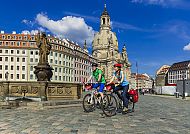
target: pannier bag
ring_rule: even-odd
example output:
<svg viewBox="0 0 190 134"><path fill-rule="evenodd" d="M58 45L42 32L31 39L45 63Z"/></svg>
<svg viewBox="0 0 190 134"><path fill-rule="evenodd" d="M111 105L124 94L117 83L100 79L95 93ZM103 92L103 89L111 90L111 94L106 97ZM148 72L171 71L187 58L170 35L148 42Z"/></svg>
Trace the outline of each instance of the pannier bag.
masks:
<svg viewBox="0 0 190 134"><path fill-rule="evenodd" d="M132 89L129 91L129 95L133 96L132 97L132 99L134 103L138 102L138 94L136 90Z"/></svg>

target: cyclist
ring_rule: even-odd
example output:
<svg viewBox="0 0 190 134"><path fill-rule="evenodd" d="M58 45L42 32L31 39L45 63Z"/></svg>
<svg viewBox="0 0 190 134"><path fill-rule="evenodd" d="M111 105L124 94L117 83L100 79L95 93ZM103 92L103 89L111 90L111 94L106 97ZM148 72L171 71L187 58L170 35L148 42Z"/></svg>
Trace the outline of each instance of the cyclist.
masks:
<svg viewBox="0 0 190 134"><path fill-rule="evenodd" d="M122 68L122 64L114 64L114 72L111 80L106 84L108 84L112 83L116 78L118 85L113 89L113 93L114 91L122 101L123 100L124 107L123 112L128 112L128 99L127 95L129 87L129 82L128 82L124 73L121 69ZM117 91L122 90L123 90L123 91L122 95Z"/></svg>
<svg viewBox="0 0 190 134"><path fill-rule="evenodd" d="M88 78L87 82L88 84L88 80L89 81L94 77L97 82L97 83L92 84L92 88L98 88L99 87L98 93L99 92L102 98L103 98L103 92L105 85L106 82L105 79L104 75L102 70L98 68L98 64L94 63L92 65L92 75Z"/></svg>

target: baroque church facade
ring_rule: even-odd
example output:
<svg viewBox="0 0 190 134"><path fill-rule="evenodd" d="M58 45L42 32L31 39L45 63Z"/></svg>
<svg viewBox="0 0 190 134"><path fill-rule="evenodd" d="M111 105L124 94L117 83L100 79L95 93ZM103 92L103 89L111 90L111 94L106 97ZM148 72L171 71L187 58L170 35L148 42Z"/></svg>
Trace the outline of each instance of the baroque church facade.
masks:
<svg viewBox="0 0 190 134"><path fill-rule="evenodd" d="M126 51L126 46L124 45L122 49L122 52L119 52L118 45L118 41L115 33L111 31L111 24L110 17L105 5L103 13L101 14L100 25L100 30L99 32L95 34L94 39L92 43L92 55L98 59L98 62L102 69L104 70L106 79L110 79L113 73L113 66L115 63L119 63L123 64L123 68L122 68L126 74L128 80L130 80L131 72L131 68L130 70L131 65L129 61L128 60L128 55Z"/></svg>

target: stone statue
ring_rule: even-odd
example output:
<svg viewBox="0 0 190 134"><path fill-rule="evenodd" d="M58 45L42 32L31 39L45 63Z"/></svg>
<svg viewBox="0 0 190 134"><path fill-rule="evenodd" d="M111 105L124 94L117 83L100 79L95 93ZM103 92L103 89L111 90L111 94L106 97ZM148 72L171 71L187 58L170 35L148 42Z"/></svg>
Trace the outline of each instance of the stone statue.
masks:
<svg viewBox="0 0 190 134"><path fill-rule="evenodd" d="M34 74L36 74L37 80L38 81L50 81L51 78L53 74L52 72L53 68L51 67L50 66L48 62L48 56L50 53L51 47L50 43L49 43L45 33L38 33L36 41L36 43L39 49L39 61L38 65L34 67L35 69Z"/></svg>
<svg viewBox="0 0 190 134"><path fill-rule="evenodd" d="M108 37L108 43L109 45L114 43L113 42L112 33L109 39Z"/></svg>
<svg viewBox="0 0 190 134"><path fill-rule="evenodd" d="M122 59L125 61L123 62L128 62L127 54L125 44L122 50Z"/></svg>
<svg viewBox="0 0 190 134"><path fill-rule="evenodd" d="M86 39L84 43L83 49L87 49L87 46Z"/></svg>
<svg viewBox="0 0 190 134"><path fill-rule="evenodd" d="M40 59L39 60L39 64L47 64L48 62L48 56L50 52L51 48L51 46L47 39L46 34L44 33L41 34L41 36L39 32L37 36L37 41L36 42L39 49L39 53Z"/></svg>

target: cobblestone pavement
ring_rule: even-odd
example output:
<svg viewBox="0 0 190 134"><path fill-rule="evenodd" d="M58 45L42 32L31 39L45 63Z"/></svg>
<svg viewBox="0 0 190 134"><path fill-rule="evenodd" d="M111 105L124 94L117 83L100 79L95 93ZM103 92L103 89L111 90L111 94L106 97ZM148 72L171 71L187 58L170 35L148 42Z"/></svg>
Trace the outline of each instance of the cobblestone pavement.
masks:
<svg viewBox="0 0 190 134"><path fill-rule="evenodd" d="M112 117L101 117L98 115L102 112L98 109L91 113L84 113L82 107L61 108L57 109L36 110L18 109L0 109L0 134L61 134L65 134L69 133L74 134L116 134L129 134L127 133L136 134L190 134L190 101L188 101L151 96L140 96L139 102L137 103L135 108L135 112L126 115L118 114Z"/></svg>

